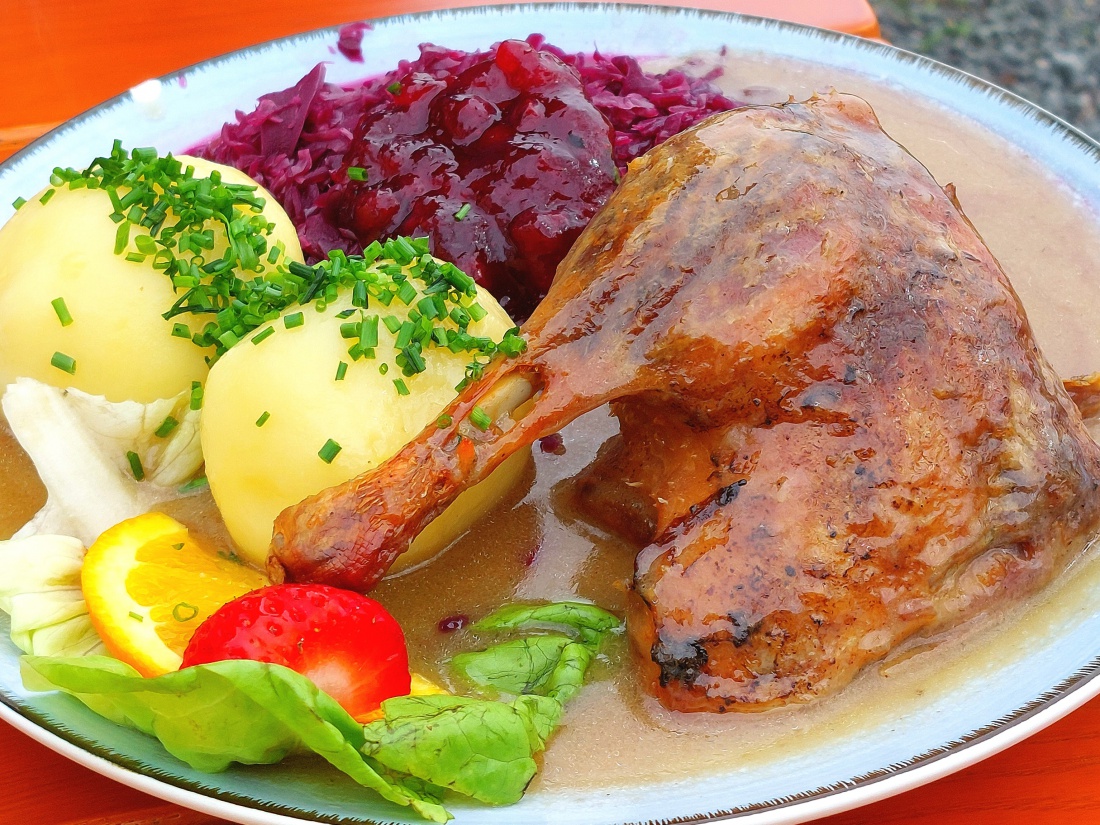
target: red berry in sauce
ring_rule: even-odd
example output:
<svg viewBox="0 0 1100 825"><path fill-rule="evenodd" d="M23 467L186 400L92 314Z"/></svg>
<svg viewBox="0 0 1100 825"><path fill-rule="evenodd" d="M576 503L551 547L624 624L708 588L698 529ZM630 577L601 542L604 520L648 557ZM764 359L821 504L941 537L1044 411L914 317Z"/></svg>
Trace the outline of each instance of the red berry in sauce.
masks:
<svg viewBox="0 0 1100 825"><path fill-rule="evenodd" d="M438 623L437 627L440 633L451 633L459 630L466 626L469 622L469 617L463 614L457 614L441 619Z"/></svg>

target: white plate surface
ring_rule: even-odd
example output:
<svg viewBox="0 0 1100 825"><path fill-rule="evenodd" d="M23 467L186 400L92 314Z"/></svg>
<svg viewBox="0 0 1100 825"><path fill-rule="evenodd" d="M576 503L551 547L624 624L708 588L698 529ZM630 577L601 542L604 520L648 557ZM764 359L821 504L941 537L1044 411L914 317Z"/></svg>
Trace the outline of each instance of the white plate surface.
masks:
<svg viewBox="0 0 1100 825"><path fill-rule="evenodd" d="M717 49L808 60L819 66L857 72L973 119L1042 164L1090 210L1100 204L1100 147L1046 113L963 74L879 44L794 26L706 12L648 7L515 6L445 12L379 21L365 37L365 63L351 63L335 52L336 31L320 31L260 46L211 61L162 79L154 96L125 94L69 122L0 166L0 222L9 218L13 199L39 190L55 165L82 167L119 137L129 146L148 145L177 152L214 132L237 109L250 110L259 95L293 84L319 61L329 62L328 80L342 83L388 70L425 40L467 50L483 49L497 40L539 32L567 51L672 55ZM853 734L815 742L803 752L754 767L635 788L532 793L512 808L455 807L458 823L585 823L690 822L735 819L755 824L801 822L884 798L965 767L1017 742L1077 708L1100 691L1100 615L1087 587L1063 587L1028 620L1029 632L1013 653L957 678L952 689ZM0 716L71 759L135 788L210 814L243 823L340 822L408 822L407 811L378 801L335 773L292 766L235 770L216 776L200 775L168 756L154 741L106 723L66 696L27 694L18 678L18 651L7 642L6 623L0 648Z"/></svg>

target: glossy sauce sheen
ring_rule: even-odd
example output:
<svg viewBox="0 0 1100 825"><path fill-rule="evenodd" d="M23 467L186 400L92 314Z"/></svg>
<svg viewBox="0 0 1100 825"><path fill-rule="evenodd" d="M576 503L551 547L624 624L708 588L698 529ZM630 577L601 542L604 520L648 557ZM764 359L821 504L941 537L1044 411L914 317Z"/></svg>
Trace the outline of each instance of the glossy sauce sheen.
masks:
<svg viewBox="0 0 1100 825"><path fill-rule="evenodd" d="M365 247L374 238L427 233L434 241L434 254L454 263L494 293L512 297L501 302L514 316L527 315L552 282L555 266L615 186L611 129L587 98L576 74L551 55L515 40L502 43L494 54L463 68L473 58L447 55L398 81L392 105L376 108L359 122L347 162L364 170L364 183L349 182L338 205L339 225L351 227Z"/></svg>
<svg viewBox="0 0 1100 825"><path fill-rule="evenodd" d="M683 776L762 763L840 736L851 736L947 692L952 684L1004 657L1015 657L1068 615L1100 575L1100 565L1089 562L1015 613L964 628L920 655L889 659L884 667L869 668L841 695L815 704L750 715L672 714L641 694L621 639L593 675L597 681L570 707L565 724L551 746L536 788L635 785L668 778L670 765ZM746 87L770 87L778 100L832 87L861 95L873 104L885 129L927 165L941 183L954 182L960 202L1019 291L1041 347L1061 376L1100 369L1100 337L1089 308L1100 307L1100 279L1089 277L1093 262L1100 260L1100 220L1023 156L1000 139L939 109L861 78L793 64L781 66L737 57L724 78L727 93L737 96ZM564 455L535 448L533 464L523 487L441 558L419 570L385 582L374 592L404 624L414 668L446 681L446 671L438 665L450 652L478 644L467 632L441 633L439 620L455 616L476 617L509 600L581 597L622 613L636 549L584 521L570 507L572 480L590 461L601 443L616 431L614 421L603 411L596 411L564 431ZM4 449L0 459L0 530L10 533L35 510L42 498L31 468L16 450ZM214 537L220 533L207 500L197 496L178 508L187 520Z"/></svg>

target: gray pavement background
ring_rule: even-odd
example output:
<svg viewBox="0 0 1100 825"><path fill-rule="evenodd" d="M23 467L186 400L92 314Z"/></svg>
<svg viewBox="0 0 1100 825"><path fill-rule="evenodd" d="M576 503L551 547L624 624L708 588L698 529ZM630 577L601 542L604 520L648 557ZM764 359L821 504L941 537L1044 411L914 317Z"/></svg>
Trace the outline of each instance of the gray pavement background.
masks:
<svg viewBox="0 0 1100 825"><path fill-rule="evenodd" d="M894 45L932 57L1007 88L1077 126L1095 139L1100 140L1100 0L869 0L880 20L884 37Z"/></svg>

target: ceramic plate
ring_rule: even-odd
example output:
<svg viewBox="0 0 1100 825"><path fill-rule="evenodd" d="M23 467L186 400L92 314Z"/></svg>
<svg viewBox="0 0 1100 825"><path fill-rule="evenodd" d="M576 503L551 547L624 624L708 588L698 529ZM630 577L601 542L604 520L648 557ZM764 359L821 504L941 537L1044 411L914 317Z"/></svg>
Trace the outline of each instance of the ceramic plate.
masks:
<svg viewBox="0 0 1100 825"><path fill-rule="evenodd" d="M959 72L877 43L791 25L707 12L637 6L545 6L472 9L381 20L365 35L365 63L352 63L336 52L337 32L329 29L270 43L198 65L112 100L57 129L0 166L0 222L10 216L13 199L39 190L55 165L82 167L114 140L178 151L215 132L238 109L249 110L259 95L291 85L321 60L329 63L328 80L346 82L388 70L425 40L464 50L483 49L497 40L540 32L565 50L677 57L726 50L728 58L745 60L740 87L765 86L749 95L797 92L834 80L914 102L912 113L901 107L885 120L924 147L947 146L932 171L957 176L963 200L986 180L1006 180L1006 196L1020 200L1019 226L971 215L999 256L1014 259L1014 238L1031 230L1028 198L1009 191L1012 165L1036 165L1058 196L1100 234L1100 147L1058 120L1020 100ZM1056 588L1027 608L1002 618L1000 627L979 631L945 667L911 683L905 697L884 707L873 692L859 701L868 710L855 721L815 730L813 714L801 723L800 745L756 753L687 778L573 787L537 787L519 804L506 810L454 805L458 823L605 823L739 821L758 823L796 823L883 798L960 769L1024 738L1100 693L1100 613L1093 595L1097 565L1086 558ZM114 727L65 696L24 692L4 623L0 651L0 714L11 723L81 764L146 792L220 817L244 823L337 822L408 822L408 812L377 800L332 770L303 763L234 770L213 777L190 770L142 735ZM781 77L754 84L753 66L786 65ZM995 133L1003 152L970 138ZM1025 302L1042 288L1020 283ZM1079 296L1067 297L1066 323Z"/></svg>

